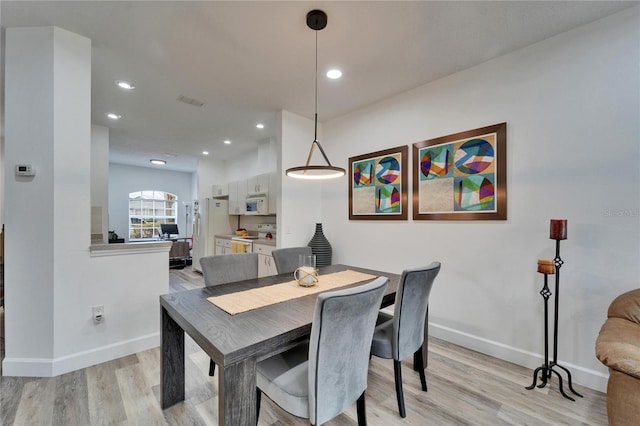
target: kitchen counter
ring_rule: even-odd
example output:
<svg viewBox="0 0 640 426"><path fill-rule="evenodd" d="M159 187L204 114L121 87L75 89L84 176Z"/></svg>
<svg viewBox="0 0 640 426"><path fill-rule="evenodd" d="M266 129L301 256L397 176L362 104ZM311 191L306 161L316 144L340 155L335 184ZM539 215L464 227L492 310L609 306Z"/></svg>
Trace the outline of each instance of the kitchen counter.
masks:
<svg viewBox="0 0 640 426"><path fill-rule="evenodd" d="M92 257L102 256L125 255L150 253L161 252L166 252L168 253L172 246L172 241L145 241L143 242L117 243L111 244L92 244L89 248L91 258Z"/></svg>
<svg viewBox="0 0 640 426"><path fill-rule="evenodd" d="M251 238L246 240L246 241L250 241L254 243L255 244L261 244L276 247L276 239L256 238ZM234 234L232 235L216 235L213 237L217 238L222 239L227 239L240 238L240 237Z"/></svg>

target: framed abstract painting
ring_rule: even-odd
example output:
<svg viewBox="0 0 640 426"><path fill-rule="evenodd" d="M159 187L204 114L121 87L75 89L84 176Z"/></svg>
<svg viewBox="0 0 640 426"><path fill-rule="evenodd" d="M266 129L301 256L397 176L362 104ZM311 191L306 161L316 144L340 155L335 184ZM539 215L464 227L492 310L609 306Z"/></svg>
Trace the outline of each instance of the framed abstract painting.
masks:
<svg viewBox="0 0 640 426"><path fill-rule="evenodd" d="M506 137L506 122L490 126L458 133L413 144L413 174L412 187L414 220L507 220Z"/></svg>
<svg viewBox="0 0 640 426"><path fill-rule="evenodd" d="M349 158L349 220L404 220L408 218L407 210L408 198L407 182L408 146L402 146L370 153Z"/></svg>

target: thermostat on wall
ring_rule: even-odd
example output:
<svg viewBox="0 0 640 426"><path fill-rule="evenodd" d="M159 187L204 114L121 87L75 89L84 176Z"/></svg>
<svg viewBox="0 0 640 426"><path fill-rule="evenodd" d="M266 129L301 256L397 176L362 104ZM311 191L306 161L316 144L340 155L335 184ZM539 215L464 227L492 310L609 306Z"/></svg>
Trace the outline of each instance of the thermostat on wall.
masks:
<svg viewBox="0 0 640 426"><path fill-rule="evenodd" d="M16 164L15 172L17 176L35 176L35 169L29 164L18 164L17 166Z"/></svg>

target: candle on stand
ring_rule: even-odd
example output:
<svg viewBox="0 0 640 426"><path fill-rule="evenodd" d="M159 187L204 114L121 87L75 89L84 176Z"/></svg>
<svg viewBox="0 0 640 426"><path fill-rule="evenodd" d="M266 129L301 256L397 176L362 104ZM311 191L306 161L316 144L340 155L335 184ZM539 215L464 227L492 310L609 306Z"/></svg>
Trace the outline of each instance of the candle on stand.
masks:
<svg viewBox="0 0 640 426"><path fill-rule="evenodd" d="M568 369L558 364L558 340L559 296L559 285L560 269L564 263L560 256L560 241L567 238L567 219L551 219L550 226L550 238L555 240L555 256L553 260L542 259L538 259L538 272L544 275L544 285L542 289L539 293L544 299L544 364L533 371L533 383L525 389L531 390L535 388L544 388L549 383L554 372L558 378L559 390L562 396L572 401L576 400L564 392L561 372L566 373L568 386L572 393L577 396L583 397L573 389L571 374ZM548 286L548 274L554 274L555 287L553 331L553 357L550 361L549 348L548 317L548 300L552 293ZM536 387L538 379L542 380L541 384Z"/></svg>
<svg viewBox="0 0 640 426"><path fill-rule="evenodd" d="M297 281L299 285L303 286L308 287L312 286L318 283L318 272L316 268L316 255L299 255L299 266L294 272L294 277Z"/></svg>
<svg viewBox="0 0 640 426"><path fill-rule="evenodd" d="M297 280L298 284L307 287L312 286L316 284L318 280L318 275L316 269L310 266L301 266L294 271L294 278Z"/></svg>
<svg viewBox="0 0 640 426"><path fill-rule="evenodd" d="M536 270L540 273L547 274L555 274L555 264L554 260L552 260L538 259L538 270Z"/></svg>
<svg viewBox="0 0 640 426"><path fill-rule="evenodd" d="M561 240L567 239L567 219L551 219L550 224L550 239Z"/></svg>

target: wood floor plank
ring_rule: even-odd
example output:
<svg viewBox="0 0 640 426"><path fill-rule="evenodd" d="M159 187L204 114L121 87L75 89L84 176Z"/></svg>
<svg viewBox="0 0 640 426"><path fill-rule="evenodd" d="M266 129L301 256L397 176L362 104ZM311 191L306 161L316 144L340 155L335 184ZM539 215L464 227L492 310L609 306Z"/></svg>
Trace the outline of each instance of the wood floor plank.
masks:
<svg viewBox="0 0 640 426"><path fill-rule="evenodd" d="M474 369L480 370L507 381L520 384L527 387L531 382L532 374L531 370L511 363L507 361L502 360L465 348L440 340L440 344L431 352L440 354L451 360L459 363L464 366L472 365Z"/></svg>
<svg viewBox="0 0 640 426"><path fill-rule="evenodd" d="M588 405L594 403L600 406L606 406L606 401L598 396L599 392L589 394L590 402L580 401L572 402L562 397L558 391L552 388L547 394L533 390L526 390L520 381L512 382L481 368L464 371L460 369L447 368L442 361L444 359L435 352L431 358L428 372L431 372L432 381L442 376L441 372L446 372L446 379L452 382L478 389L504 404L527 415L538 418L543 424L554 424L564 422L584 422L588 424L601 425L607 425L606 412L603 416L601 411L589 409ZM451 358L445 361L451 366ZM487 357L479 353L478 357ZM510 368L521 368L516 365Z"/></svg>
<svg viewBox="0 0 640 426"><path fill-rule="evenodd" d="M501 407L501 402L493 399L491 394L488 394L468 386L463 382L448 380L446 376L433 375L430 379L429 383L430 389L427 398L436 407L446 407L447 411L451 413L456 413L456 417L470 424L481 424L504 425L508 424L498 419L498 414ZM407 397L405 394L405 399L412 398L411 387ZM416 401L416 406L419 406L419 401Z"/></svg>
<svg viewBox="0 0 640 426"><path fill-rule="evenodd" d="M215 404L217 404L217 386L218 376L210 377L208 375L209 357L202 350L185 357L185 400L194 407L198 407L201 403L215 400ZM152 391L159 402L160 400L160 384L152 386ZM160 351L156 351L158 355Z"/></svg>
<svg viewBox="0 0 640 426"><path fill-rule="evenodd" d="M53 419L53 425L70 425L81 424L89 418L88 393L86 375L86 370L79 370L59 376L56 385L56 397L54 402Z"/></svg>
<svg viewBox="0 0 640 426"><path fill-rule="evenodd" d="M210 399L202 402L196 405L196 410L203 421L208 425L218 425L218 400L217 396Z"/></svg>
<svg viewBox="0 0 640 426"><path fill-rule="evenodd" d="M162 411L168 425L178 425L203 426L217 424L217 415L214 422L204 420L197 408L191 401L186 401L183 403L177 404ZM217 400L211 403L217 404Z"/></svg>
<svg viewBox="0 0 640 426"><path fill-rule="evenodd" d="M13 424L20 402L24 385L32 381L39 380L36 378L10 377L0 377L0 425L9 425Z"/></svg>
<svg viewBox="0 0 640 426"><path fill-rule="evenodd" d="M160 384L160 351L153 349L147 350L136 354L146 382L150 387L159 386Z"/></svg>
<svg viewBox="0 0 640 426"><path fill-rule="evenodd" d="M22 394L13 424L17 426L25 426L40 425L38 426L52 425L52 418L54 403L56 395L56 385L59 378L42 378L25 384L23 388Z"/></svg>
<svg viewBox="0 0 640 426"><path fill-rule="evenodd" d="M527 414L506 404L504 404L501 408L498 414L498 418L508 424L514 425L531 426L536 426L541 424L540 419L533 416ZM563 420L561 423L555 423L558 424L570 424Z"/></svg>
<svg viewBox="0 0 640 426"><path fill-rule="evenodd" d="M480 369L475 371L469 370L462 371L458 369L451 368L447 370L440 363L441 359L437 355L431 356L431 366L430 383L442 383L439 385L446 389L451 388L451 383L455 383L459 386L463 386L480 389L484 393L499 401L503 404L512 404L512 409L518 409L524 413L529 413L537 409L541 404L540 395L548 399L550 396L534 393L528 394L524 387L517 383L514 383L497 376L493 377L487 372ZM553 416L553 412L549 411L544 414L548 420L549 416ZM440 373L446 371L446 375ZM452 360L447 360L450 364Z"/></svg>
<svg viewBox="0 0 640 426"><path fill-rule="evenodd" d="M114 425L126 421L126 415L123 402L115 372L118 362L112 361L90 367L86 369L87 386L88 390L89 419L90 425Z"/></svg>
<svg viewBox="0 0 640 426"><path fill-rule="evenodd" d="M209 358L202 350L196 354L192 354L186 358L185 365L187 399L195 405L215 399L217 405L218 385L218 373L213 377L208 376Z"/></svg>
<svg viewBox="0 0 640 426"><path fill-rule="evenodd" d="M128 424L138 424L143 425L148 424L159 425L163 425L167 424L164 418L163 413L158 400L153 394L151 387L145 382L145 375L140 365L136 364L131 366L116 370L116 376L122 397L127 420Z"/></svg>
<svg viewBox="0 0 640 426"><path fill-rule="evenodd" d="M170 288L172 292L177 291L189 290L196 288L200 288L204 286L204 280L203 275L192 270L193 269L189 266L182 269L170 271Z"/></svg>

